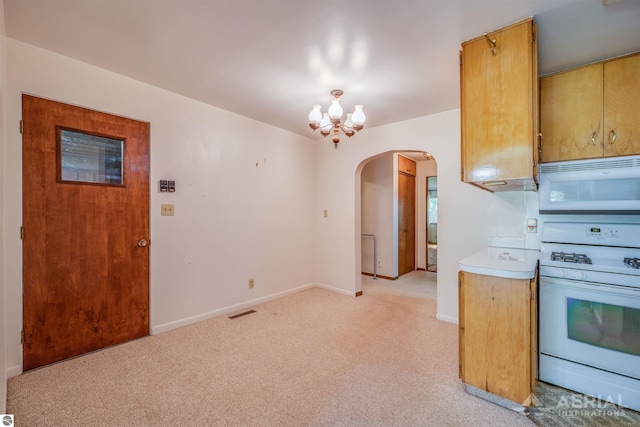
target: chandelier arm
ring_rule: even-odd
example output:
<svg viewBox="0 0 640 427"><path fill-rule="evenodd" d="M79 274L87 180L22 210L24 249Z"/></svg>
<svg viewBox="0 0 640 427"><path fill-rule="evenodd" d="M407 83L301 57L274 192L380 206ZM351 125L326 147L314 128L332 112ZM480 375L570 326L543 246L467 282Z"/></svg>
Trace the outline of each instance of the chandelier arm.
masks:
<svg viewBox="0 0 640 427"><path fill-rule="evenodd" d="M350 137L354 135L358 132L354 127L350 127L345 125L342 123L340 123L339 126L340 130L347 136L350 138Z"/></svg>

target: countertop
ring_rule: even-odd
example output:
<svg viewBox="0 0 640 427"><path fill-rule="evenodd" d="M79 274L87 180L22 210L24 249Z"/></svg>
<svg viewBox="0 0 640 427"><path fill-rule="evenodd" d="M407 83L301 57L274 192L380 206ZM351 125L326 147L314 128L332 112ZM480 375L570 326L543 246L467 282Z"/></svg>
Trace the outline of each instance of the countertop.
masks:
<svg viewBox="0 0 640 427"><path fill-rule="evenodd" d="M518 279L529 279L534 278L540 253L538 250L520 249L496 247L489 247L466 258L459 262L459 266L461 270L466 272L499 277Z"/></svg>

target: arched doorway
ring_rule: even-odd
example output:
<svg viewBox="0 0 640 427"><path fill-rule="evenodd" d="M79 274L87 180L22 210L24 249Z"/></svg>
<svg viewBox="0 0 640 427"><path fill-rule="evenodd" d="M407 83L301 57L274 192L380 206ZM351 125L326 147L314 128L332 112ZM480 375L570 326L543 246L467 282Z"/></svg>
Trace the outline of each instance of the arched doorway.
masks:
<svg viewBox="0 0 640 427"><path fill-rule="evenodd" d="M361 238L356 240L356 268L366 277L377 280L395 280L402 276L401 260L403 231L409 228L401 224L403 214L402 210L408 206L413 210L411 218L414 222L411 251L412 271L427 272L429 266L428 239L430 226L432 235L437 228L437 223L433 223L429 226L427 176L437 176L437 163L433 156L426 152L393 150L370 157L362 161L356 171L356 215L359 219ZM403 181L414 182L414 186L410 191L414 203L402 203ZM415 166L414 172L406 173L399 169L399 159L406 162L408 158ZM435 281L435 271L430 276Z"/></svg>

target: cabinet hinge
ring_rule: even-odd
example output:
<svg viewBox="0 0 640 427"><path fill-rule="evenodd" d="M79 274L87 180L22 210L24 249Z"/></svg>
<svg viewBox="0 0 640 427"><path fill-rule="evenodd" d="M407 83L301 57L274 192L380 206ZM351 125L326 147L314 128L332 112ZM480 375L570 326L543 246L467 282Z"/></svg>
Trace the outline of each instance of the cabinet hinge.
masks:
<svg viewBox="0 0 640 427"><path fill-rule="evenodd" d="M534 292L532 290L530 293L530 299L533 301L535 298Z"/></svg>
<svg viewBox="0 0 640 427"><path fill-rule="evenodd" d="M25 338L24 330L21 330L21 344L24 344L24 336Z"/></svg>
<svg viewBox="0 0 640 427"><path fill-rule="evenodd" d="M24 240L24 228L22 225L20 228L20 239L23 240Z"/></svg>
<svg viewBox="0 0 640 427"><path fill-rule="evenodd" d="M20 130L20 134L23 134L23 120L20 120L19 125Z"/></svg>

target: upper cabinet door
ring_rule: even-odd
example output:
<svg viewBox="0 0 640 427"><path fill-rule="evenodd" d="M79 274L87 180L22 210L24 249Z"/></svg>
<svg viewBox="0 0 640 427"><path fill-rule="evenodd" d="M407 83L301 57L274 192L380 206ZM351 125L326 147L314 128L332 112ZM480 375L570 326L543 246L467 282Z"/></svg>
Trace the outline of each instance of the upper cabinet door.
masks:
<svg viewBox="0 0 640 427"><path fill-rule="evenodd" d="M603 149L602 107L603 93L603 64L594 64L589 66L557 74L542 78L540 82L541 128L542 137L541 144L541 161L546 162L601 157Z"/></svg>
<svg viewBox="0 0 640 427"><path fill-rule="evenodd" d="M640 154L640 62L640 53L628 56L604 61L541 78L540 85L541 130L542 134L541 151L541 162L547 162Z"/></svg>
<svg viewBox="0 0 640 427"><path fill-rule="evenodd" d="M604 156L630 155L640 153L640 54L609 61L604 64L604 84L605 88L604 97Z"/></svg>
<svg viewBox="0 0 640 427"><path fill-rule="evenodd" d="M537 51L533 21L529 19L461 44L461 92L462 180L491 190L506 189L535 189L534 174L537 153L534 137L534 125L537 113Z"/></svg>
<svg viewBox="0 0 640 427"><path fill-rule="evenodd" d="M416 162L412 160L401 155L398 155L398 172L406 174L413 176L416 176Z"/></svg>

